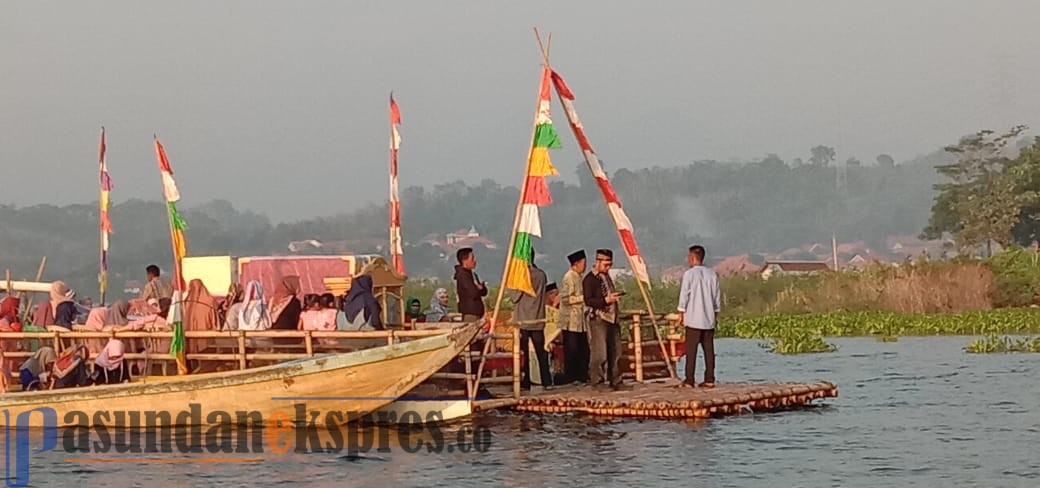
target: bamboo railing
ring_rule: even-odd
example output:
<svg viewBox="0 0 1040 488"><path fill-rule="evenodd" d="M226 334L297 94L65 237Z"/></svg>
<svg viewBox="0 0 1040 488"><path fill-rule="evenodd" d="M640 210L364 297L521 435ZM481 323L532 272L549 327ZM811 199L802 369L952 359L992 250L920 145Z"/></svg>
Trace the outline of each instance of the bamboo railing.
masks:
<svg viewBox="0 0 1040 488"><path fill-rule="evenodd" d="M357 332L339 331L185 331L186 344L201 341L209 343L205 351L185 354L188 360L209 363L221 363L241 370L248 369L253 361L284 361L311 357L317 354L340 353L374 346L374 340L385 340L388 345L399 341L444 334L459 322L414 324L421 329L393 329ZM463 381L465 386L458 392L471 400L476 398L481 385L509 385L514 399L521 396L521 360L519 323L506 323L507 332L493 330L478 337L476 344L486 340L493 341L487 355L478 350L465 350L460 355L464 372L441 371L430 377L434 380ZM50 330L38 332L0 332L0 342L37 340L60 351L68 344L88 340L120 339L128 342L128 352L123 355L126 360L143 360L159 364L164 370L176 360L165 350L155 350L146 346L144 352L139 352L141 342L153 346L159 341L170 341L173 336L173 331L63 331ZM640 382L668 376L664 360L675 362L682 353L676 346L683 339L677 334L663 334L669 357L647 361L648 355L659 354L658 340L643 340L655 334L645 332L645 328L652 327L648 312L641 310L623 311L623 328L631 331L622 353L632 366L633 373L625 373L628 378ZM478 378L474 365L489 359L512 359L509 375L499 375L499 371L487 370ZM0 360L23 360L34 354L24 341L21 351L0 351ZM299 339L299 344L282 344L273 339ZM660 324L668 321L668 315L659 314L655 317ZM321 339L334 339L336 344L324 344ZM150 374L152 369L149 363L145 373ZM364 341L361 348L355 341Z"/></svg>

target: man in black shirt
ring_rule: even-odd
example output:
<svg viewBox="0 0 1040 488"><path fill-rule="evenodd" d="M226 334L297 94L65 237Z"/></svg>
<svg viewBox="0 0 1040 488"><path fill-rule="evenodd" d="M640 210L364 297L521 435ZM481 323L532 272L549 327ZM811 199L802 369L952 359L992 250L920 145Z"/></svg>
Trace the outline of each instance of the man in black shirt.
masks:
<svg viewBox="0 0 1040 488"><path fill-rule="evenodd" d="M596 259L593 269L585 277L582 282L585 305L591 309L589 324L590 342L589 383L594 386L603 386L609 382L609 386L617 390L623 389L619 364L621 345L618 302L620 297L609 274L612 263L612 250L599 248L596 252Z"/></svg>
<svg viewBox="0 0 1040 488"><path fill-rule="evenodd" d="M485 310L483 299L488 293L486 283L480 281L474 270L477 265L477 261L473 249L466 247L458 250L456 254L458 263L455 267L455 273L454 277L456 281L458 305L458 311L463 317L463 321L467 323L474 322L484 318Z"/></svg>

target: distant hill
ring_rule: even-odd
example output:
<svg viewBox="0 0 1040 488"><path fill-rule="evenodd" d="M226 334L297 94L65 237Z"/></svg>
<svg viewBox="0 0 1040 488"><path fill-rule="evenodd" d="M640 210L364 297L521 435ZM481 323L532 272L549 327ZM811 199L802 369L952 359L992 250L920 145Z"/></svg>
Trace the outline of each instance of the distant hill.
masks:
<svg viewBox="0 0 1040 488"><path fill-rule="evenodd" d="M933 166L947 157L939 151L901 165L841 165L789 165L774 156L741 164L702 161L681 167L615 171L611 178L636 229L638 241L653 273L682 262L685 248L692 242L704 243L712 257L787 249L809 242L829 242L833 230L843 240L882 244L888 235L918 234L927 221L936 178ZM293 241L337 242L336 246L313 248L309 252L381 253L386 239L387 206L374 204L330 216L274 225L265 216L234 208L228 201L217 200L194 205L184 200L189 255L220 254L244 255L287 254ZM412 187L402 190L402 221L409 274L449 279L454 257L422 240L473 226L498 249L478 249L481 276L491 282L499 279L518 194L517 188L486 180L474 185L457 182L426 188ZM44 280L64 279L84 296L96 296L97 250L97 210L94 205L46 206L0 206L0 265L11 269L15 278L32 277L42 256L49 258ZM552 205L542 210L543 238L535 242L540 264L554 277L566 269L565 255L577 248L611 247L621 256L619 243L596 185L583 165L578 165L579 184L551 182ZM111 288L117 297L125 281L142 279L144 265L154 262L170 270L169 232L163 204L156 201L133 200L115 203L111 211L114 229L110 255Z"/></svg>

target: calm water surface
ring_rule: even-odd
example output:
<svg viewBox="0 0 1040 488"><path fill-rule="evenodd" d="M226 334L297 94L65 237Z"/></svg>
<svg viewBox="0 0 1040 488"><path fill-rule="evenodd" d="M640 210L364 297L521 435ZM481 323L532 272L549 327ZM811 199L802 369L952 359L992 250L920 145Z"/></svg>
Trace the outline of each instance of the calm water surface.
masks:
<svg viewBox="0 0 1040 488"><path fill-rule="evenodd" d="M708 487L821 486L931 486L1040 487L1040 355L970 355L961 351L969 337L904 338L893 344L867 339L837 339L838 353L784 357L765 352L756 341L720 340L717 345L720 381L830 381L838 384L840 397L820 402L825 406L784 413L747 415L694 422L623 420L605 421L577 415L537 416L496 412L469 419L464 425L489 427L494 436L488 453L448 454L371 453L353 457L343 454L257 455L265 460L257 464L91 464L68 462L72 455L51 452L33 461L31 478L35 486L77 483L162 486L237 485L270 486L298 484L317 486L613 486Z"/></svg>

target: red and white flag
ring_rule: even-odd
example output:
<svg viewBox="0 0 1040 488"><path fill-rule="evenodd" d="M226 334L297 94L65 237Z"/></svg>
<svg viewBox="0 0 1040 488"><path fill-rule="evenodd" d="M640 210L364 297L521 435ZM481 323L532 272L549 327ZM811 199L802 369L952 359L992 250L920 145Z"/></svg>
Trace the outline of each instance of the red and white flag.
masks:
<svg viewBox="0 0 1040 488"><path fill-rule="evenodd" d="M390 140L389 149L390 153L389 170L390 193L389 200L389 245L392 264L395 270L402 275L406 273L403 257L403 249L401 233L400 208L398 181L398 150L400 146L401 138L398 128L401 123L400 110L391 93L389 105L390 117Z"/></svg>
<svg viewBox="0 0 1040 488"><path fill-rule="evenodd" d="M559 74L553 71L552 80L563 107L570 126L582 151L585 160L596 181L603 196L631 266L633 274L638 280L649 285L650 281L645 262L641 255L635 238L632 224L622 207L621 201L614 190L595 153L586 135L583 127L573 105L574 95Z"/></svg>

